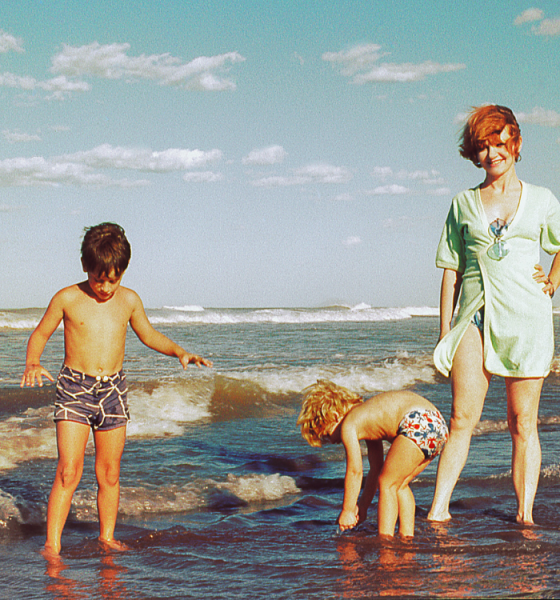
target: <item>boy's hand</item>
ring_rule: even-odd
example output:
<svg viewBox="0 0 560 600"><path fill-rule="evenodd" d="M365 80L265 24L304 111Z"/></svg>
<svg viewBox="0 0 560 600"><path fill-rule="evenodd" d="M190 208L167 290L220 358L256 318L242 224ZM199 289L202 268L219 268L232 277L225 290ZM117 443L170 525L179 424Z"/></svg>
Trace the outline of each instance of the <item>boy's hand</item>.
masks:
<svg viewBox="0 0 560 600"><path fill-rule="evenodd" d="M345 531L354 527L358 524L358 515L359 511L358 506L355 506L353 510L342 510L339 516L338 521L339 527L341 531Z"/></svg>
<svg viewBox="0 0 560 600"><path fill-rule="evenodd" d="M201 366L212 367L214 363L197 355L186 353L179 357L181 364L185 370L189 364L193 364L200 368Z"/></svg>
<svg viewBox="0 0 560 600"><path fill-rule="evenodd" d="M37 380L38 386L42 387L43 383L42 378L43 376L52 382L54 382L53 378L48 371L39 364L32 365L26 366L20 385L20 387L26 387L24 386L35 387L35 380Z"/></svg>
<svg viewBox="0 0 560 600"><path fill-rule="evenodd" d="M549 278L545 273L541 265L537 264L534 268L535 268L535 272L533 275L533 279L539 283L543 283L545 284L542 290L544 294L548 294L551 298L556 291L554 285Z"/></svg>

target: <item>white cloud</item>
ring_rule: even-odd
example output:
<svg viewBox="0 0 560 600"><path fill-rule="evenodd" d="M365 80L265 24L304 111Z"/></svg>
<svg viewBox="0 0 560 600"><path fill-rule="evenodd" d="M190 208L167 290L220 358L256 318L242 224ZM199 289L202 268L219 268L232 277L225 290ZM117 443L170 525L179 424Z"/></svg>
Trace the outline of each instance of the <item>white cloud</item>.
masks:
<svg viewBox="0 0 560 600"><path fill-rule="evenodd" d="M62 51L53 57L51 71L69 76L92 76L107 79L140 79L157 81L160 85L174 85L188 89L207 91L235 90L235 83L219 74L228 69L229 65L244 61L246 59L235 51L210 57L202 56L185 63L168 53L153 55L128 56L127 52L131 48L129 43L103 45L95 42L88 45L76 47L64 44Z"/></svg>
<svg viewBox="0 0 560 600"><path fill-rule="evenodd" d="M361 238L358 236L349 236L349 237L345 239L342 243L346 246L352 246L361 244L362 242Z"/></svg>
<svg viewBox="0 0 560 600"><path fill-rule="evenodd" d="M536 107L529 113L517 113L517 118L520 123L525 123L536 124L548 127L560 127L560 113L553 110L547 110L541 107Z"/></svg>
<svg viewBox="0 0 560 600"><path fill-rule="evenodd" d="M391 167L379 167L375 166L372 172L372 175L379 178L384 179L393 175L393 171Z"/></svg>
<svg viewBox="0 0 560 600"><path fill-rule="evenodd" d="M115 147L108 144L104 144L87 151L83 151L63 156L63 160L81 163L93 168L125 169L150 172L169 172L197 168L218 160L222 159L222 152L217 149L207 151L184 149L170 149L162 151L154 151L144 148Z"/></svg>
<svg viewBox="0 0 560 600"><path fill-rule="evenodd" d="M106 144L90 150L51 158L37 157L19 157L0 161L0 186L72 185L105 187L114 186L125 188L150 185L151 181L143 179L115 179L101 172L102 170L111 169L164 173L176 171L182 171L201 166L221 158L221 152L217 150L205 152L199 150L173 149L157 152L146 149L114 147ZM205 181L218 180L220 174L197 173L191 180Z"/></svg>
<svg viewBox="0 0 560 600"><path fill-rule="evenodd" d="M273 145L265 148L252 150L249 154L242 159L242 164L263 165L269 165L281 163L287 155L287 154L283 147L278 145Z"/></svg>
<svg viewBox="0 0 560 600"><path fill-rule="evenodd" d="M0 74L0 86L2 86L19 89L26 91L33 91L37 89L41 89L51 93L47 98L61 100L72 92L85 92L90 90L90 86L86 82L78 81L70 81L64 76L56 77L49 80L39 81L32 77L15 75L8 72Z"/></svg>
<svg viewBox="0 0 560 600"><path fill-rule="evenodd" d="M393 63L377 63L384 54L380 53L381 46L374 44L357 45L350 50L338 52L328 52L323 54L322 59L339 66L341 74L351 78L352 83L360 85L372 82L381 82L385 83L396 82L406 82L423 80L430 75L461 70L466 68L466 64L442 64L429 61L420 64L408 63L397 64Z"/></svg>
<svg viewBox="0 0 560 600"><path fill-rule="evenodd" d="M367 195L399 195L406 194L410 192L409 188L400 185L394 184L379 186L371 190L366 192Z"/></svg>
<svg viewBox="0 0 560 600"><path fill-rule="evenodd" d="M322 59L328 62L336 63L341 65L341 73L346 76L351 76L360 71L369 68L382 57L386 53L380 53L381 46L377 44L365 44L356 46L347 51L333 52L327 52L322 55Z"/></svg>
<svg viewBox="0 0 560 600"><path fill-rule="evenodd" d="M538 25L533 26L532 31L535 35L550 36L556 36L560 35L560 17L552 19L545 19L541 21Z"/></svg>
<svg viewBox="0 0 560 600"><path fill-rule="evenodd" d="M20 52L24 52L23 47L23 42L21 38L17 38L12 35L7 33L0 30L0 53L5 53L11 51Z"/></svg>
<svg viewBox="0 0 560 600"><path fill-rule="evenodd" d="M433 169L431 170L419 170L408 172L410 171L402 170L396 174L397 178L402 179L414 180L419 181L427 185L440 185L444 183L444 179L439 176L439 172Z"/></svg>
<svg viewBox="0 0 560 600"><path fill-rule="evenodd" d="M317 164L313 164L294 170L292 176L274 176L257 179L252 181L252 185L259 187L277 187L295 185L303 185L313 183L346 183L352 179L352 173L345 167L338 167L322 163Z"/></svg>
<svg viewBox="0 0 560 600"><path fill-rule="evenodd" d="M545 13L541 9L535 8L531 8L524 11L524 12L517 16L513 23L516 25L520 25L524 23L537 21L543 19Z"/></svg>
<svg viewBox="0 0 560 600"><path fill-rule="evenodd" d="M12 131L6 130L2 130L2 137L7 141L12 143L21 142L41 141L40 135L36 134L30 134L22 132L16 130Z"/></svg>
<svg viewBox="0 0 560 600"><path fill-rule="evenodd" d="M191 172L187 173L183 176L183 180L187 182L214 182L223 180L223 175L221 173L217 173L210 171L204 171L202 172Z"/></svg>

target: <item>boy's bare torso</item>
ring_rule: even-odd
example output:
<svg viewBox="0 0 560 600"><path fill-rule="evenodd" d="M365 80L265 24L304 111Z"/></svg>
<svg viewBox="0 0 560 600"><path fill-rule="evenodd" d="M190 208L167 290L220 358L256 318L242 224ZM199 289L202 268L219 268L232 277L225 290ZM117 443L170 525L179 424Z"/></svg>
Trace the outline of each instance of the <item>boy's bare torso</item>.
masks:
<svg viewBox="0 0 560 600"><path fill-rule="evenodd" d="M75 370L94 376L111 375L121 370L124 358L127 327L135 307L136 294L127 288L119 287L111 298L101 302L89 289L87 281L64 289L59 292L64 324L65 354L65 364Z"/></svg>

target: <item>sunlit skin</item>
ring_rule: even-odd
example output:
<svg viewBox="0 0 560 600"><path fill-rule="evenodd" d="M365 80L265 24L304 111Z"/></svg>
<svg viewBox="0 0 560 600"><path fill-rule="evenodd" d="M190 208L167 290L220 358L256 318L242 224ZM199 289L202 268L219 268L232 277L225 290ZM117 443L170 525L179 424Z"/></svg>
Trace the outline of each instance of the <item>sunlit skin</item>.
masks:
<svg viewBox="0 0 560 600"><path fill-rule="evenodd" d="M476 325L470 324L455 354L451 374L453 400L449 440L440 458L433 502L427 519L434 521L446 521L452 518L449 509L451 495L467 459L472 433L481 416L486 395L492 375L484 368L484 349L482 336ZM541 461L541 452L537 428L538 409L543 378L522 378L506 377L508 424L512 440L512 473L517 502L517 523L528 525L533 524L532 508L537 487ZM511 138L509 127L505 127L502 131L481 142L477 155L478 162L486 176L480 187L480 195L485 215L489 224L498 218L508 223L515 217L522 193L522 183L517 176L515 166L522 142L520 137L517 147L507 143ZM451 329L452 318L459 298L463 273L444 268L440 299L440 341ZM535 265L534 279L543 285L543 293L552 296L560 283L560 259L555 255L549 275L545 275L541 265Z"/></svg>
<svg viewBox="0 0 560 600"><path fill-rule="evenodd" d="M414 536L415 500L408 484L431 462L414 442L398 433L399 424L404 416L412 410L435 410L433 404L417 394L403 391L383 393L354 406L347 414L331 424L320 440L335 444L343 443L346 454L346 469L343 505L338 521L341 531L349 530L366 519L368 509L379 488L378 517L379 536L394 536L397 520L399 524L399 536L410 537ZM362 458L360 440L366 441L368 460L370 467L361 496L358 502L363 477ZM391 446L384 459L383 440L390 442Z"/></svg>
<svg viewBox="0 0 560 600"><path fill-rule="evenodd" d="M199 356L191 354L151 326L139 297L134 291L120 285L124 274L111 269L108 274L87 272L87 280L60 290L52 299L41 321L29 339L27 350L26 365L20 386L43 386L43 378L54 381L53 377L39 362L47 342L60 324L64 322L65 366L94 377L115 374L122 370L125 351L126 335L128 324L145 345L165 355L178 357L184 369L190 364L211 367L211 362ZM47 508L47 539L44 550L45 556L57 556L61 549L61 536L70 508L73 494L81 478L85 451L90 429L86 424L72 421L58 421L57 429L58 465ZM125 550L126 546L114 538L120 491L120 464L126 437L126 426L109 430L93 430L96 451L95 470L98 487L97 503L100 527L99 541L111 550Z"/></svg>

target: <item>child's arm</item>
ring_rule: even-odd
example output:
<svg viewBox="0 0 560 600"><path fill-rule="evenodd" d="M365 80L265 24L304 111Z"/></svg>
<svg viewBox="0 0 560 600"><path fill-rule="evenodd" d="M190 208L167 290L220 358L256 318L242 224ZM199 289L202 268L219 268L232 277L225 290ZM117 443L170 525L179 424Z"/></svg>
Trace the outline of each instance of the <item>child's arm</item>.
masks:
<svg viewBox="0 0 560 600"><path fill-rule="evenodd" d="M341 439L345 449L347 462L344 486L344 496L342 509L338 519L338 523L341 531L347 530L352 528L358 524L358 508L357 503L362 484L363 472L362 456L361 451L360 444L355 427L343 422L341 432Z"/></svg>
<svg viewBox="0 0 560 600"><path fill-rule="evenodd" d="M130 320L131 327L139 338L145 345L154 350L168 356L174 356L178 358L185 369L188 364L194 364L199 367L203 365L208 367L212 367L212 362L201 357L190 353L158 331L153 328L148 319L141 301L135 292L131 292L134 296L134 304Z"/></svg>
<svg viewBox="0 0 560 600"><path fill-rule="evenodd" d="M370 467L365 483L364 488L358 506L359 510L358 521L361 523L366 520L368 509L376 493L378 485L378 479L384 463L383 445L381 440L367 440L368 455L368 459Z"/></svg>
<svg viewBox="0 0 560 600"><path fill-rule="evenodd" d="M20 385L21 387L28 386L34 387L36 379L40 388L43 384L42 377L45 377L53 383L54 379L50 374L40 363L41 356L48 341L61 322L63 317L63 310L62 291L54 296L49 305L39 324L30 337L27 345L26 364L25 370Z"/></svg>

